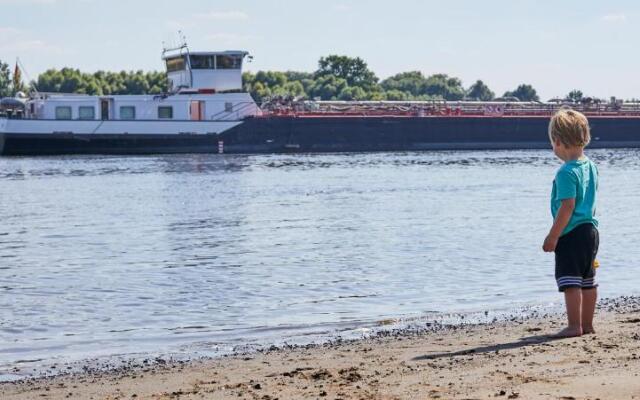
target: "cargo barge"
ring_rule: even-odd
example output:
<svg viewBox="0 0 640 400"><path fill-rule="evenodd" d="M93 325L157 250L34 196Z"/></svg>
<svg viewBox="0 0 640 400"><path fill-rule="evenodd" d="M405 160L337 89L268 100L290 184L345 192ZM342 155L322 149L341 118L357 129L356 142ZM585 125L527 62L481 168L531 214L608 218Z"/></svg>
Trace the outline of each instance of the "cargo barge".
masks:
<svg viewBox="0 0 640 400"><path fill-rule="evenodd" d="M301 101L277 99L258 106L249 94L242 92L242 64L248 53L243 51L190 52L186 45L165 51L163 55L171 92L161 95L129 95L97 96L51 93L34 93L0 100L0 155L118 154L201 153L235 153L340 152L511 149L549 148L547 125L552 114L565 104L561 101L543 103L510 101L478 102L459 101L378 102ZM587 114L592 129L592 148L640 147L640 103L624 103L613 99L606 103L586 103L569 105Z"/></svg>

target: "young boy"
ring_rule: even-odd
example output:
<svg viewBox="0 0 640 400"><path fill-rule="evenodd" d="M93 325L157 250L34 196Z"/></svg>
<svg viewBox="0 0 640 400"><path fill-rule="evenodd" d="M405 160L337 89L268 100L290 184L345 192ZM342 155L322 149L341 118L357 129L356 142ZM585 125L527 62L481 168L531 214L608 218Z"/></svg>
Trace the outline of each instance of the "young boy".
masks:
<svg viewBox="0 0 640 400"><path fill-rule="evenodd" d="M572 337L595 332L592 323L597 297L597 288L594 265L599 243L598 222L595 217L598 174L595 164L585 156L583 151L590 141L590 132L587 119L582 113L568 109L562 109L553 116L549 125L549 136L555 155L565 163L556 172L551 195L551 209L554 221L549 233L544 242L543 247L544 252L555 252L555 275L559 291L564 292L568 321L568 326L556 335L560 337Z"/></svg>

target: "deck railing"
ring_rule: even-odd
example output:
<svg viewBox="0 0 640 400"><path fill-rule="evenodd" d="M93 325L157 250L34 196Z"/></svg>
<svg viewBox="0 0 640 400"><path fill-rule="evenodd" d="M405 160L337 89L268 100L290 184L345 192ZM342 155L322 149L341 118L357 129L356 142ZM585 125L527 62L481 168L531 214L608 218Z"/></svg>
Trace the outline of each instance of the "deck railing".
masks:
<svg viewBox="0 0 640 400"><path fill-rule="evenodd" d="M480 102L458 101L451 102L441 101L359 101L348 102L342 101L289 101L279 100L266 103L262 106L263 116L292 116L296 117L315 116L378 116L417 117L449 116L472 117L498 117L502 116L519 117L549 117L562 107L569 107L590 116L619 116L640 117L640 103L624 103L620 102L602 103L579 103L557 102L550 103L532 102Z"/></svg>
<svg viewBox="0 0 640 400"><path fill-rule="evenodd" d="M223 110L211 116L210 119L216 121L235 121L240 120L249 115L254 115L257 108L257 104L252 101L250 102L246 102L234 103L232 110Z"/></svg>

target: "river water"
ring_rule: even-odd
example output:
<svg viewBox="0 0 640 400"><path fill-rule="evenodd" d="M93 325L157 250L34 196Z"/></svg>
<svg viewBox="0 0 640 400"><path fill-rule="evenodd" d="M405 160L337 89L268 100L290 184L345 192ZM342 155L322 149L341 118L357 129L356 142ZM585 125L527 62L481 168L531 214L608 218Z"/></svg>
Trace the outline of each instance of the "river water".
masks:
<svg viewBox="0 0 640 400"><path fill-rule="evenodd" d="M561 301L553 277L553 257L540 249L551 222L548 198L555 169L560 165L549 151L495 151L308 155L181 155L142 157L103 157L0 158L0 372L18 366L23 369L49 362L135 354L215 354L246 345L277 343L303 337L327 337L392 319L430 319L445 313L508 310L531 305L543 305ZM640 198L640 152L636 150L599 150L588 152L600 168L601 267L598 272L602 296L640 294L638 230Z"/></svg>

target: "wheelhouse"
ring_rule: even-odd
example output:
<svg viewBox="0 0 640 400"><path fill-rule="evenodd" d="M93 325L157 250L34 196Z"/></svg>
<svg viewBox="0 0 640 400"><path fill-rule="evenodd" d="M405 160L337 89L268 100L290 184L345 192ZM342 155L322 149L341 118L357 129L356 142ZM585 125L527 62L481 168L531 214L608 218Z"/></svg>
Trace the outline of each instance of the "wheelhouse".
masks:
<svg viewBox="0 0 640 400"><path fill-rule="evenodd" d="M249 54L244 51L202 52L188 52L181 49L180 53L163 56L165 63L171 91L175 92L201 90L209 90L215 92L236 91L242 89L242 67L244 58Z"/></svg>

